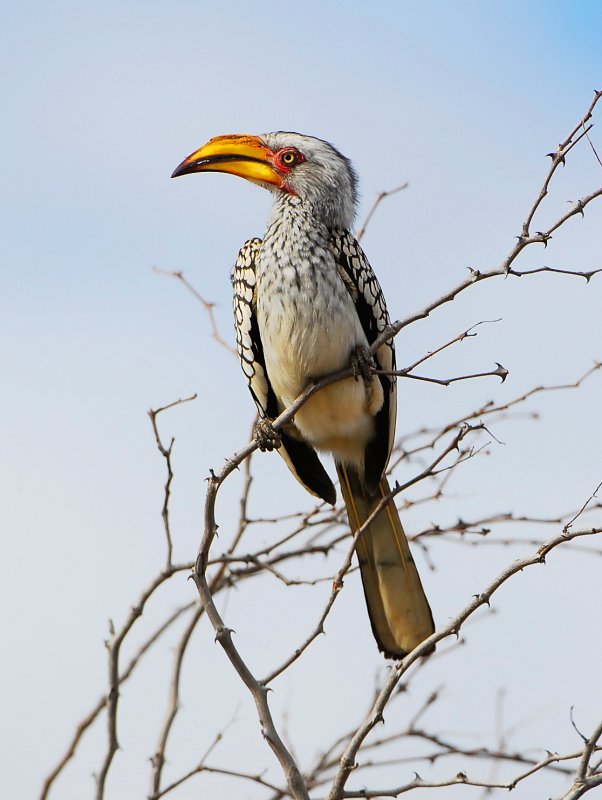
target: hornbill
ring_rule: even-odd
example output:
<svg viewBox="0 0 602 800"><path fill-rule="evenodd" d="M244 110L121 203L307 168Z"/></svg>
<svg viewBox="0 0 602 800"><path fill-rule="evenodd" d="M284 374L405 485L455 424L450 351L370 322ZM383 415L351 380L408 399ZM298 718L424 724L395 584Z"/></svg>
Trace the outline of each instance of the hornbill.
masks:
<svg viewBox="0 0 602 800"><path fill-rule="evenodd" d="M393 341L381 345L372 359L366 351L389 322L384 296L372 268L351 231L357 203L357 179L350 161L324 140L291 132L276 132L259 136L231 135L215 137L184 160L171 177L197 172L217 171L237 175L273 191L274 201L264 239L249 239L240 250L233 272L235 326L239 357L261 420L256 435L262 450L276 447L297 480L311 493L334 505L337 492L316 452L331 452L335 463L351 529L356 532L390 490L385 474L394 440L396 415L396 388L395 361ZM391 498L359 538L356 546L371 625L378 647L387 657L401 658L434 632L433 618L394 503ZM277 435L269 423L301 394L308 384L352 365L355 375L319 390L295 413L294 420ZM372 366L386 374L374 374Z"/></svg>

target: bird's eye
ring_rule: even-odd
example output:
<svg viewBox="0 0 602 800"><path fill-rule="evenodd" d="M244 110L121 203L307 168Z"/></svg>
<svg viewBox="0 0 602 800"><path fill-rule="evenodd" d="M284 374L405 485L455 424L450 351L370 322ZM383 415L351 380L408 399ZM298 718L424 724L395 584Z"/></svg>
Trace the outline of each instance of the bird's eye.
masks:
<svg viewBox="0 0 602 800"><path fill-rule="evenodd" d="M295 148L286 148L288 149L283 149L276 154L275 159L276 165L287 170L289 170L305 161L303 154Z"/></svg>

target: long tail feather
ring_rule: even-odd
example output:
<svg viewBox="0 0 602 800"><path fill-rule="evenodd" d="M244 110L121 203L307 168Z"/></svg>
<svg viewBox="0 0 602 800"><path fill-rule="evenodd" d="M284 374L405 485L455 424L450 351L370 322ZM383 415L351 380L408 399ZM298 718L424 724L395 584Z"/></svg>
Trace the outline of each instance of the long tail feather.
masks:
<svg viewBox="0 0 602 800"><path fill-rule="evenodd" d="M434 624L429 604L424 592L394 501L391 500L368 527L358 540L356 547L367 606L373 632L379 648L387 657L399 659L404 656L434 632ZM370 495L356 470L352 467L337 463L337 469L351 529L356 532L383 497L391 492L386 478L381 479L377 494Z"/></svg>

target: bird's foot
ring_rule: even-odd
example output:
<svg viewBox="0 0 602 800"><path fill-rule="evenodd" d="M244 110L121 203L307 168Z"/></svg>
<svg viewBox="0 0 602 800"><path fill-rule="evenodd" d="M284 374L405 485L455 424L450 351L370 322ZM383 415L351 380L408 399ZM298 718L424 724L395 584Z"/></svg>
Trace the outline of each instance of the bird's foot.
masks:
<svg viewBox="0 0 602 800"><path fill-rule="evenodd" d="M278 449L281 445L281 437L278 431L274 430L271 419L264 418L256 422L253 431L253 438L259 449L263 452Z"/></svg>
<svg viewBox="0 0 602 800"><path fill-rule="evenodd" d="M372 382L373 373L372 372L373 363L366 347L360 345L356 347L351 356L351 365L356 382L362 376L364 383L368 384Z"/></svg>

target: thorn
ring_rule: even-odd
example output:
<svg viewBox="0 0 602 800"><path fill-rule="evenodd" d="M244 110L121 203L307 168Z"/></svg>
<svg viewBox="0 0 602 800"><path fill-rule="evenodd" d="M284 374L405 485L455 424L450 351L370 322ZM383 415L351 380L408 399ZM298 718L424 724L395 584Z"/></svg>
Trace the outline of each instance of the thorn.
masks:
<svg viewBox="0 0 602 800"><path fill-rule="evenodd" d="M546 154L550 156L554 159L558 158L563 167L566 165L566 161L565 157L560 148L561 147L559 144L559 149L557 152L548 154Z"/></svg>
<svg viewBox="0 0 602 800"><path fill-rule="evenodd" d="M230 637L232 633L235 633L235 631L225 626L219 626L216 630L215 637L214 641L221 641L222 639Z"/></svg>
<svg viewBox="0 0 602 800"><path fill-rule="evenodd" d="M496 374L501 378L501 382L504 383L509 373L509 371L498 362L495 362L497 366Z"/></svg>
<svg viewBox="0 0 602 800"><path fill-rule="evenodd" d="M574 720L573 712L574 710L574 704L570 708L570 718L571 724L574 729L586 745L588 743L588 739L578 728Z"/></svg>
<svg viewBox="0 0 602 800"><path fill-rule="evenodd" d="M540 231L536 231L536 236L540 237L541 243L545 244L544 245L544 248L547 248L547 244L548 242L552 237L551 235L545 232Z"/></svg>
<svg viewBox="0 0 602 800"><path fill-rule="evenodd" d="M490 596L484 593L482 593L474 596L476 597L490 608Z"/></svg>
<svg viewBox="0 0 602 800"><path fill-rule="evenodd" d="M468 779L466 773L465 773L461 771L456 774L456 780L463 782L464 782Z"/></svg>

